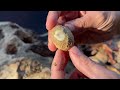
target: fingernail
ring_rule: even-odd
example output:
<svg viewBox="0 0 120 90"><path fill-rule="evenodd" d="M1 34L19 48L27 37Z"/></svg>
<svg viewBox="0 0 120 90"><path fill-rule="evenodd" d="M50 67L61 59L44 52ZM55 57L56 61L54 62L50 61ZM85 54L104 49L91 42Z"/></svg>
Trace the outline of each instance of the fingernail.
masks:
<svg viewBox="0 0 120 90"><path fill-rule="evenodd" d="M81 53L80 50L75 46L74 46L68 51L76 55L79 55L80 57Z"/></svg>

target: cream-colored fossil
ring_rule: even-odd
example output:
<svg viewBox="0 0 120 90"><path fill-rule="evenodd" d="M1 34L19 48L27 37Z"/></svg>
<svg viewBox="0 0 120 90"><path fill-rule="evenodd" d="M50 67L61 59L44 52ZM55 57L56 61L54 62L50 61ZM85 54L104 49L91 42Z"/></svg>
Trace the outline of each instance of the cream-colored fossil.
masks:
<svg viewBox="0 0 120 90"><path fill-rule="evenodd" d="M51 33L51 39L52 41L58 49L65 51L68 51L74 44L74 37L71 31L66 27L61 25L58 25L56 26L52 29L50 35Z"/></svg>

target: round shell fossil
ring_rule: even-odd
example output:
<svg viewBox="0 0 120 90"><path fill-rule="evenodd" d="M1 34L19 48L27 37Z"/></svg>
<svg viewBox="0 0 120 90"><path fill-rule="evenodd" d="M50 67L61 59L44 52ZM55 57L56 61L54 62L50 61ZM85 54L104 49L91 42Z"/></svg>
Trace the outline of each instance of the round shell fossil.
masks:
<svg viewBox="0 0 120 90"><path fill-rule="evenodd" d="M61 25L58 25L54 27L51 31L51 37L52 41L57 48L64 51L68 51L74 44L74 37L71 31L66 27Z"/></svg>

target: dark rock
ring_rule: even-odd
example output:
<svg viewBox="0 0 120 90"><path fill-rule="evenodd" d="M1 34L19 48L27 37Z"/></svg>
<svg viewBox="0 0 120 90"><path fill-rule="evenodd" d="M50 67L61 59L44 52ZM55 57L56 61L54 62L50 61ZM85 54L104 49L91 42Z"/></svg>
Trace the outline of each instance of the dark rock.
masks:
<svg viewBox="0 0 120 90"><path fill-rule="evenodd" d="M32 45L30 48L31 51L38 54L43 56L46 57L52 56L52 58L55 54L55 53L50 51L46 45L42 45L38 44L40 45Z"/></svg>
<svg viewBox="0 0 120 90"><path fill-rule="evenodd" d="M1 28L0 31L0 41L3 37L4 39L4 36Z"/></svg>
<svg viewBox="0 0 120 90"><path fill-rule="evenodd" d="M17 52L17 48L16 48L15 44L8 44L6 48L6 53L9 54L15 54Z"/></svg>
<svg viewBox="0 0 120 90"><path fill-rule="evenodd" d="M32 43L33 41L32 37L24 32L19 30L15 32L15 36L16 35L25 43Z"/></svg>

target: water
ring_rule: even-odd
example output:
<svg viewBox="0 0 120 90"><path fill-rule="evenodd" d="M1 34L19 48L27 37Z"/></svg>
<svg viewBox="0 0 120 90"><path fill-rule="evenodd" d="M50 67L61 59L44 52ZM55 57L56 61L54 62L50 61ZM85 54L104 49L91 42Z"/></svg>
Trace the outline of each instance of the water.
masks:
<svg viewBox="0 0 120 90"><path fill-rule="evenodd" d="M47 32L45 25L46 21L46 19L48 11L0 11L0 21L9 21L14 22L25 28L28 28L33 30L37 32L38 33L42 34Z"/></svg>

